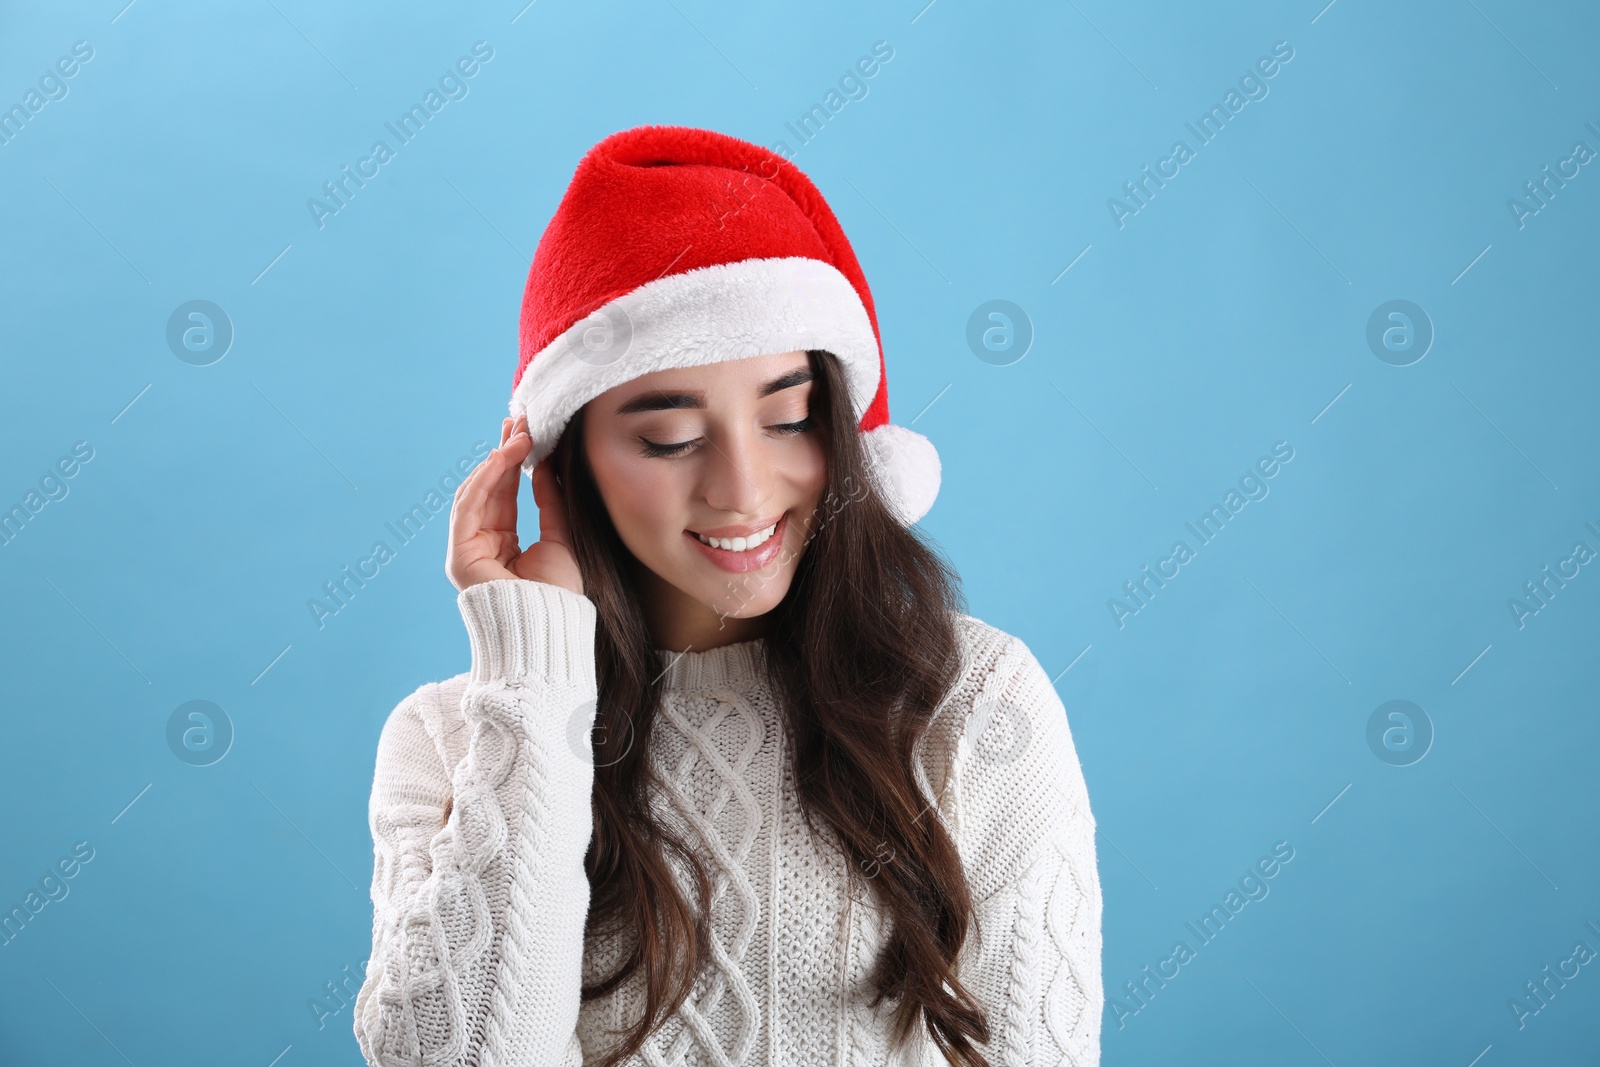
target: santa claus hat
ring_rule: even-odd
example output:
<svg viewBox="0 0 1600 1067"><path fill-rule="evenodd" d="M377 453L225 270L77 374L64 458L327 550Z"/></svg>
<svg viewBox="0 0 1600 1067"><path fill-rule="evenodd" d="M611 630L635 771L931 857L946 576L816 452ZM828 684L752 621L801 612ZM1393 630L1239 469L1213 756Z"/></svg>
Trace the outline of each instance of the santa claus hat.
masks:
<svg viewBox="0 0 1600 1067"><path fill-rule="evenodd" d="M523 467L530 476L536 463L551 452L568 421L587 401L616 386L650 372L797 350L825 349L841 360L875 488L906 525L928 512L939 489L940 465L934 445L915 431L890 424L884 361L873 300L851 245L818 189L790 161L756 145L712 131L678 126L643 126L609 135L586 153L537 247L524 293L519 329L520 357L510 402L511 416L526 413L533 447Z"/></svg>

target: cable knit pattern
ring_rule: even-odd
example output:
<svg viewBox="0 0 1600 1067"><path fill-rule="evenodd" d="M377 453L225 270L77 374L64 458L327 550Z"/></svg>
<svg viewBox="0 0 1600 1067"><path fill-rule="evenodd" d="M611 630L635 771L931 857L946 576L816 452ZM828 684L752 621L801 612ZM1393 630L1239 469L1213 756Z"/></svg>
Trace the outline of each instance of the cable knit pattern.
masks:
<svg viewBox="0 0 1600 1067"><path fill-rule="evenodd" d="M359 1047L372 1067L576 1067L595 1062L644 1008L638 974L608 996L580 1004L580 985L611 969L620 947L585 936L589 891L582 861L591 837L594 607L587 599L539 582L505 579L471 586L457 597L473 656L469 672L419 688L393 709L379 739L369 818L374 844L372 954L353 1017ZM713 883L710 960L683 1006L657 1028L628 1066L938 1067L943 1062L925 1032L906 1049L890 1049L894 1000L872 1009L868 975L891 930L865 870L852 871L829 828L807 828L794 784L783 717L760 671L759 641L699 652L658 654L664 697L648 753L665 785L651 802L702 858ZM976 922L957 962L961 979L988 1011L992 1041L982 1049L996 1067L1098 1063L1101 1013L1101 901L1089 800L1061 702L1035 659L1017 639L962 616L960 680L918 741L915 772L929 799L927 812L950 828L973 890Z"/></svg>

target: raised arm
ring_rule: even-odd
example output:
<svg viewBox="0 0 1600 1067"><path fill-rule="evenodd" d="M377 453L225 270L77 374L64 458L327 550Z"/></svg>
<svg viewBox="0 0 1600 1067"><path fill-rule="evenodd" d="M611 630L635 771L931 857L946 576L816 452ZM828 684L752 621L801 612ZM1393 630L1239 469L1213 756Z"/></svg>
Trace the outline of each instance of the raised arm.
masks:
<svg viewBox="0 0 1600 1067"><path fill-rule="evenodd" d="M985 1050L995 1067L1034 1067L1038 1065L1098 1066L1102 1009L1102 900L1097 868L1094 818L1063 705L1037 660L1021 642L1012 639L983 695L974 706L960 755L957 785L964 853L973 887L977 929L964 947L959 976L987 1008L992 1038Z"/></svg>
<svg viewBox="0 0 1600 1067"><path fill-rule="evenodd" d="M594 608L588 599L551 584L511 578L473 584L457 595L469 637L473 664L460 707L470 736L463 759L447 770L440 733L451 728L451 717L441 714L439 685L425 686L400 704L387 720L380 738L368 818L374 841L372 953L353 1017L361 1052L372 1067L581 1065L582 1056L576 1033L589 888L582 862L591 837Z"/></svg>

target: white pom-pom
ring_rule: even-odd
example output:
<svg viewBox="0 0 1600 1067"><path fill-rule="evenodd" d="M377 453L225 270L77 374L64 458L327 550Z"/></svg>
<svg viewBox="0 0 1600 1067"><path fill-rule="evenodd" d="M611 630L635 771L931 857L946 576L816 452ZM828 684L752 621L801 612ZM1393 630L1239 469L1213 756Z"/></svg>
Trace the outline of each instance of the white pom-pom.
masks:
<svg viewBox="0 0 1600 1067"><path fill-rule="evenodd" d="M937 451L931 441L921 434L901 426L886 424L863 434L863 442L879 493L905 526L912 525L923 517L931 507L939 491L941 479L941 466Z"/></svg>

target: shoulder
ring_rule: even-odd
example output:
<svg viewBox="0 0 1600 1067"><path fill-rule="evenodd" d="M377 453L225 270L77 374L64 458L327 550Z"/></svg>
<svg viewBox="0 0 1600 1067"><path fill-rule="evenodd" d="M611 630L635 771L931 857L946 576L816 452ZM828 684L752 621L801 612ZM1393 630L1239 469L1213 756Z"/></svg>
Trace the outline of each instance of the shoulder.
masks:
<svg viewBox="0 0 1600 1067"><path fill-rule="evenodd" d="M957 677L950 691L932 714L916 746L916 755L930 794L941 811L947 810L952 800L950 785L959 744L975 702L974 698L1004 659L1004 648L1013 638L973 617L957 613L953 617L959 663Z"/></svg>
<svg viewBox="0 0 1600 1067"><path fill-rule="evenodd" d="M981 899L1017 875L1043 849L1066 834L1092 834L1094 821L1065 706L1036 656L1020 638L964 614L955 620L963 663L958 681L934 718L929 754L939 750L946 787L941 805L968 868L976 899Z"/></svg>
<svg viewBox="0 0 1600 1067"><path fill-rule="evenodd" d="M1018 667L1023 659L1031 659L1033 655L1022 640L975 617L959 613L953 618L964 661L964 676L991 676L996 673Z"/></svg>
<svg viewBox="0 0 1600 1067"><path fill-rule="evenodd" d="M927 769L934 786L942 786L945 772L955 753L956 746L982 693L994 685L996 679L1015 669L1018 657L1027 650L1019 639L972 616L957 613L952 616L957 643L959 666L954 684L931 718L923 739Z"/></svg>

